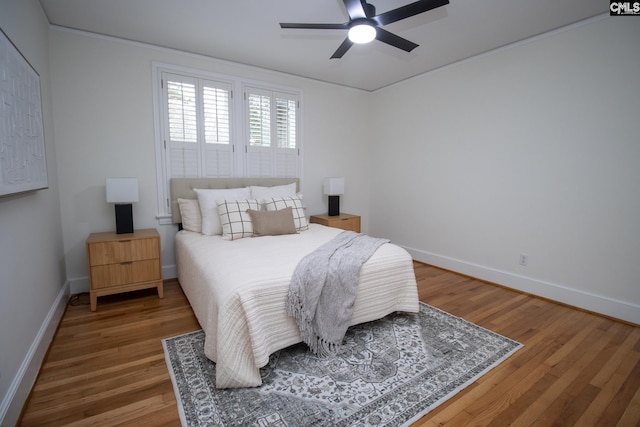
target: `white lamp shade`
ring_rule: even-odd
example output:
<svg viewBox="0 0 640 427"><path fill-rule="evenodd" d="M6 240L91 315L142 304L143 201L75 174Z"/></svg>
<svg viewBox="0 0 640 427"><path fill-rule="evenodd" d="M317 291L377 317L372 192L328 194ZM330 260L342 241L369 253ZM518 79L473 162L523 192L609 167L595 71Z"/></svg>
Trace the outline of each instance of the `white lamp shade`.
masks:
<svg viewBox="0 0 640 427"><path fill-rule="evenodd" d="M131 203L139 201L139 197L138 178L106 178L106 197L108 203Z"/></svg>
<svg viewBox="0 0 640 427"><path fill-rule="evenodd" d="M345 183L344 178L337 178L334 177L330 178L325 178L324 183L324 194L329 195L340 195L344 194Z"/></svg>

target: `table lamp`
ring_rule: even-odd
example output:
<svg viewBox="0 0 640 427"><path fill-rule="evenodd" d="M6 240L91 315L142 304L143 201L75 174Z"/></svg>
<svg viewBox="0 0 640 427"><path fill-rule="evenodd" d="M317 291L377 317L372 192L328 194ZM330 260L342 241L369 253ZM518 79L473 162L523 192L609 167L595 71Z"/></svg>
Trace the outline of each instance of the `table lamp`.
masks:
<svg viewBox="0 0 640 427"><path fill-rule="evenodd" d="M328 195L328 216L335 216L339 215L340 211L339 206L339 196L344 194L344 178L337 178L334 177L330 178L325 178L324 183L324 194Z"/></svg>
<svg viewBox="0 0 640 427"><path fill-rule="evenodd" d="M106 194L107 202L115 204L116 234L133 233L132 203L139 201L138 178L106 178Z"/></svg>

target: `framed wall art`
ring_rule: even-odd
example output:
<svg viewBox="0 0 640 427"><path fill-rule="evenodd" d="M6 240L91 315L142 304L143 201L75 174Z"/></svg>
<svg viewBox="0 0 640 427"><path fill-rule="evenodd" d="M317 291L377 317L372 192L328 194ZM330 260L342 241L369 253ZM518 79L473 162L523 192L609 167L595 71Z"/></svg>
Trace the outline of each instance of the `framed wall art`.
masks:
<svg viewBox="0 0 640 427"><path fill-rule="evenodd" d="M40 86L40 76L0 28L0 197L8 195L47 188L48 184Z"/></svg>

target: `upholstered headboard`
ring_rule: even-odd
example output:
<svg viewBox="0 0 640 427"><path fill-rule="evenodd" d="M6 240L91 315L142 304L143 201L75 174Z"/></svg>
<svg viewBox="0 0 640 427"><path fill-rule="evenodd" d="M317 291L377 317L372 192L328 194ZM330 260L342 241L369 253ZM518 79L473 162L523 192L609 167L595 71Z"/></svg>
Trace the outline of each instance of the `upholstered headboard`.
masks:
<svg viewBox="0 0 640 427"><path fill-rule="evenodd" d="M177 200L178 198L191 199L198 199L194 189L213 189L240 188L250 186L271 186L289 184L296 181L297 191L300 191L299 178L172 178L170 181L170 192L171 202L172 222L178 224L182 222L179 206Z"/></svg>

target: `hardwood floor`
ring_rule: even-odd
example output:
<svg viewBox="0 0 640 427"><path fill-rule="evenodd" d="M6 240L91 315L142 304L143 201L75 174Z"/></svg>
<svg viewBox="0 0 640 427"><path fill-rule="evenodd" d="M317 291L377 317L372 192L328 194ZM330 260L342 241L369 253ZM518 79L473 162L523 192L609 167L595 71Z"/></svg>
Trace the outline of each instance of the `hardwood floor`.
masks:
<svg viewBox="0 0 640 427"><path fill-rule="evenodd" d="M634 326L557 304L416 262L415 268L421 300L427 303L525 344L517 353L415 423L414 426L468 425L521 426L640 426L640 327ZM20 426L146 425L180 426L174 393L164 358L161 339L198 329L198 324L176 280L165 282L165 298L161 300L153 290L100 298L97 312L90 312L88 305L70 305L67 309L24 411Z"/></svg>

